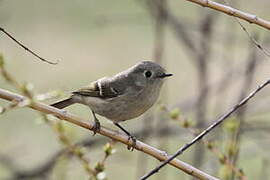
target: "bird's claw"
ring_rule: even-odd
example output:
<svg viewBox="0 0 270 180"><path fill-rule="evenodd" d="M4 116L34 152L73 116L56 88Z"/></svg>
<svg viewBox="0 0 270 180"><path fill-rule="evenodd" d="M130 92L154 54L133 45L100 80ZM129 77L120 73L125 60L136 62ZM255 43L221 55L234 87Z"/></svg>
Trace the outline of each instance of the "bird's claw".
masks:
<svg viewBox="0 0 270 180"><path fill-rule="evenodd" d="M135 137L130 135L128 138L128 142L131 138L132 142L132 145L128 145L127 148L128 150L133 151L136 146L136 138Z"/></svg>
<svg viewBox="0 0 270 180"><path fill-rule="evenodd" d="M99 121L95 121L94 124L93 129L92 127L93 132L93 136L99 131L101 126Z"/></svg>

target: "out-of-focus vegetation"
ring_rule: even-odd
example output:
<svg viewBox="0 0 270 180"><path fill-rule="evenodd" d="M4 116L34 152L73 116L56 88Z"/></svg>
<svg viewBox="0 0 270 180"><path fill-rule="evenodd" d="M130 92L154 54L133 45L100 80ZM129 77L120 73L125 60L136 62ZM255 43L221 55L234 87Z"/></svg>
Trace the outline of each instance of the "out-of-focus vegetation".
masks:
<svg viewBox="0 0 270 180"><path fill-rule="evenodd" d="M129 67L141 60L154 60L157 43L157 28L165 27L162 56L158 58L170 73L175 75L166 82L159 102L143 117L124 123L125 127L134 133L149 127L150 137L144 140L145 134L138 135L137 138L171 153L192 138L198 129L202 129L239 100L269 76L270 59L255 47L233 18L196 5L186 1L176 0L167 1L168 11L182 26L177 26L167 19L161 26L157 26L158 16L153 11L155 1L147 1L123 0L115 1L95 0L80 1L0 0L0 25L29 47L48 59L59 59L60 63L54 66L40 62L9 39L4 34L0 34L0 53L4 55L6 69L21 83L28 82L33 83L36 95L54 91L62 92L62 96L45 102L49 103L66 96L69 92L104 76L110 76ZM232 179L231 170L227 162L231 162L236 170L234 178L239 178L237 172L243 171L247 179L268 179L269 159L268 151L269 145L269 89L267 88L243 109L205 138L204 145L192 147L179 158L210 174L225 179ZM51 127L46 124L38 112L24 108L15 108L0 115L0 179L6 179L18 172L38 172L39 168L54 158L65 147ZM157 161L136 151L130 152L122 145L116 143L114 147L117 151L106 160L105 171L108 179L136 179L158 164ZM87 131L63 122L62 127L71 144L87 140L95 140L95 144L82 149L92 168L101 168L96 165L104 158L104 146L109 140L98 135L94 136ZM90 179L81 162L75 156L60 156L46 176L50 179ZM270 2L266 0L243 1L231 1L231 5L270 20L269 8ZM244 23L250 32L264 47L269 49L269 31ZM173 167L167 167L152 179L168 179L191 178ZM92 120L89 108L81 105L75 105L66 109L73 113ZM178 34L182 29L196 48L193 52ZM0 88L19 92L1 76L0 81ZM160 128L160 124L168 127L169 135L165 132L160 136L154 130ZM105 119L100 117L104 126L115 128ZM8 104L0 99L0 111ZM42 179L45 175L41 173L32 179Z"/></svg>

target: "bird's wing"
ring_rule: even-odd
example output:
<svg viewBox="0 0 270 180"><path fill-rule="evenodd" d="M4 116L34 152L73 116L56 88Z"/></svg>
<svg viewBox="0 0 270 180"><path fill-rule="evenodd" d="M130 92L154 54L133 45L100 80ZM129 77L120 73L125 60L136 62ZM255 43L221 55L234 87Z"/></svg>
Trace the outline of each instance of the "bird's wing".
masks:
<svg viewBox="0 0 270 180"><path fill-rule="evenodd" d="M90 84L90 85L73 92L72 93L76 95L86 96L104 98L104 99L108 98L111 98L116 97L124 93L123 92L115 86L113 82L112 84L111 81L107 78L103 78L101 79Z"/></svg>
<svg viewBox="0 0 270 180"><path fill-rule="evenodd" d="M89 86L84 87L73 92L72 93L72 94L84 96L99 97L100 95L99 88L96 82L91 83Z"/></svg>

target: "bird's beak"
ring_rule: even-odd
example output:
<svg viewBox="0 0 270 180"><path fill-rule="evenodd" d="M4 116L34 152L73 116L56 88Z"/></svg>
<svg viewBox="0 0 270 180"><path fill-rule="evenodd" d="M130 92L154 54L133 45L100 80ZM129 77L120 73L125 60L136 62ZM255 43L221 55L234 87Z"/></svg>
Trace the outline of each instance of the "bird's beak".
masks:
<svg viewBox="0 0 270 180"><path fill-rule="evenodd" d="M159 78L163 78L172 76L174 74L168 74L164 73L164 74L158 76Z"/></svg>

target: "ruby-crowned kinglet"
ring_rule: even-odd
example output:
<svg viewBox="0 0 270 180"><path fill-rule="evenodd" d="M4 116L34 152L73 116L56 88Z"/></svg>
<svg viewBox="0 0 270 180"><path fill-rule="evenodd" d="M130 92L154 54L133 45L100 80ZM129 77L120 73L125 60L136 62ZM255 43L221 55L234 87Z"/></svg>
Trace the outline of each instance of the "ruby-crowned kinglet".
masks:
<svg viewBox="0 0 270 180"><path fill-rule="evenodd" d="M127 131L123 127L119 125L119 122L135 118L141 115L151 107L157 101L161 87L166 77L172 76L172 74L166 74L164 68L154 62L148 61L143 61L138 63L130 68L111 77L105 77L93 82L88 86L73 92L70 98L61 101L50 105L60 109L61 109L76 103L83 104L89 106L92 111L95 120L94 133L99 130L100 126L99 120L96 118L95 113L105 117L112 121L118 127L126 133L133 141L135 146L136 139Z"/></svg>

